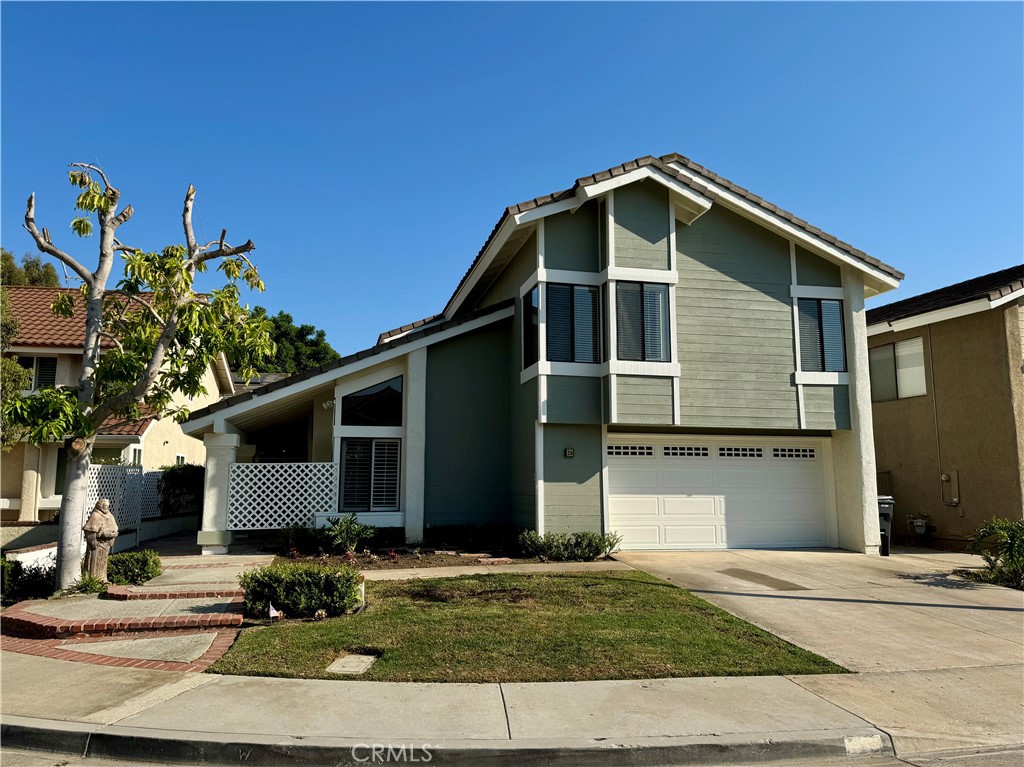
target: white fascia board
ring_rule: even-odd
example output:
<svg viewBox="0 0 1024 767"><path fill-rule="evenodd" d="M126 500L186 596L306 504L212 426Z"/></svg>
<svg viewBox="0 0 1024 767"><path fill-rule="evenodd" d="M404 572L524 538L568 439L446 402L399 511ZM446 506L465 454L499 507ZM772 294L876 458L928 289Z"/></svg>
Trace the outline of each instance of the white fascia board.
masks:
<svg viewBox="0 0 1024 767"><path fill-rule="evenodd" d="M474 270L470 277L462 286L446 307L443 313L443 319L452 319L454 313L470 293L502 248L518 225L515 220L515 216L507 216Z"/></svg>
<svg viewBox="0 0 1024 767"><path fill-rule="evenodd" d="M216 431L226 428L226 421L233 416L243 414L275 402L303 394L370 367L378 366L406 355L413 351L510 317L514 314L514 306L506 308L488 315L471 320L442 332L433 334L407 344L353 362L275 391L260 395L256 394L252 398L207 415L199 419L182 424L183 431L190 435L208 430L215 425L219 427Z"/></svg>
<svg viewBox="0 0 1024 767"><path fill-rule="evenodd" d="M688 177L713 189L718 195L718 201L730 209L767 227L787 238L792 239L817 254L849 266L870 277L877 285L873 286L880 293L897 288L901 281L881 270L872 266L818 238L783 218L762 208L708 179L701 177L677 163L672 163L672 167Z"/></svg>
<svg viewBox="0 0 1024 767"><path fill-rule="evenodd" d="M546 204L512 216L512 218L517 226L539 220L551 215L567 211L573 211L580 207L586 200L586 198L573 197L560 201Z"/></svg>
<svg viewBox="0 0 1024 767"><path fill-rule="evenodd" d="M235 394L236 390L232 377L230 366L226 354L222 352L217 358L214 363L215 375L222 390L227 392L228 396Z"/></svg>
<svg viewBox="0 0 1024 767"><path fill-rule="evenodd" d="M699 212L697 216L711 208L713 201L674 178L650 166L645 166L610 179L581 187L576 191L576 196L584 201L596 198L605 194L609 191L646 179L652 179L666 187L676 195L684 200L688 207L694 207Z"/></svg>
<svg viewBox="0 0 1024 767"><path fill-rule="evenodd" d="M993 302L987 298L983 298L961 304L891 321L876 323L868 326L867 331L868 337L890 332L900 332L947 320L954 319L988 310L1024 296L1024 289L1002 297Z"/></svg>
<svg viewBox="0 0 1024 767"><path fill-rule="evenodd" d="M53 356L62 354L67 355L82 355L84 350L80 347L53 347L22 345L12 345L4 351L14 355L20 354L45 355Z"/></svg>
<svg viewBox="0 0 1024 767"><path fill-rule="evenodd" d="M142 437L130 435L96 435L94 442L95 445L103 447L126 447L130 445L137 445L142 443Z"/></svg>

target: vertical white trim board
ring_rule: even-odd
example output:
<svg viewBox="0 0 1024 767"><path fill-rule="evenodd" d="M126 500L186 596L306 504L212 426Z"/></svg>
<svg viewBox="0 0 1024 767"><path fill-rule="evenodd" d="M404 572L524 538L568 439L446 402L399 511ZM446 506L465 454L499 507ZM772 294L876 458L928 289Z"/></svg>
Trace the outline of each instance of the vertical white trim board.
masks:
<svg viewBox="0 0 1024 767"><path fill-rule="evenodd" d="M544 485L544 450L543 425L538 421L535 425L535 475L536 497L536 526L538 534L543 535L545 531L545 521L544 506L545 502Z"/></svg>

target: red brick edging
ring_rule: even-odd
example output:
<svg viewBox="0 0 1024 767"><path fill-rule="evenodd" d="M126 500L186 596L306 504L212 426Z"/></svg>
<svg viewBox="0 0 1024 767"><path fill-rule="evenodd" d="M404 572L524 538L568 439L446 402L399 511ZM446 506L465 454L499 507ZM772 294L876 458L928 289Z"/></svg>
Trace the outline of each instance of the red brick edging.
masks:
<svg viewBox="0 0 1024 767"><path fill-rule="evenodd" d="M39 638L68 638L80 634L105 634L183 628L224 628L241 626L243 598L234 596L222 612L200 614L70 620L36 614L27 609L35 602L30 600L18 603L0 614L0 633Z"/></svg>
<svg viewBox="0 0 1024 767"><path fill-rule="evenodd" d="M107 590L105 598L118 601L131 600L170 599L192 599L221 597L226 598L239 598L244 596L244 591L236 588L184 590L166 590L162 591L154 588L147 588L137 589L127 586L110 585Z"/></svg>
<svg viewBox="0 0 1024 767"><path fill-rule="evenodd" d="M80 652L58 646L66 643L66 639L30 639L6 636L0 637L0 650L54 659L108 666L184 672L202 672L226 653L236 639L238 631L233 629L217 631L210 648L201 656L192 662L168 661L122 658ZM85 644L102 641L110 641L110 637L92 637L75 640L74 644ZM204 633L191 631L168 631L160 636ZM123 634L123 638L151 638L146 635Z"/></svg>

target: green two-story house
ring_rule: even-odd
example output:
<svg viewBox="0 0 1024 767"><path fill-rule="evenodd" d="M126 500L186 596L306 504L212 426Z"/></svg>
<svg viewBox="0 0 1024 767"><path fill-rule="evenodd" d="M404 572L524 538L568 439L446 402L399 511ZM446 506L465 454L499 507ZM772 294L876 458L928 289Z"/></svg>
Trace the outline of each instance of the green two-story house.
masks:
<svg viewBox="0 0 1024 767"><path fill-rule="evenodd" d="M381 334L376 345L333 364L224 400L194 414L184 430L204 439L207 449L206 505L199 540L207 553L225 552L236 532L318 521L350 510L377 526L403 526L408 542L420 541L427 526L454 524L511 524L540 531L618 531L625 549L685 549L835 547L877 553L879 536L863 299L896 288L903 274L682 156L644 157L576 181L569 189L507 208L440 314Z"/></svg>

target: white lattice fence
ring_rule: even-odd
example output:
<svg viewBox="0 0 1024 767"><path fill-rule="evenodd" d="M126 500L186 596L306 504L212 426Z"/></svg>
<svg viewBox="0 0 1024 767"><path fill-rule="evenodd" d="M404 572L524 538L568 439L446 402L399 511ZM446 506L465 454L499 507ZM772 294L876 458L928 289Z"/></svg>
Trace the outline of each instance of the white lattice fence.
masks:
<svg viewBox="0 0 1024 767"><path fill-rule="evenodd" d="M313 526L315 513L336 513L338 509L338 465L334 463L281 463L247 464L231 464L229 478L227 529L232 530L251 530L278 529L293 524Z"/></svg>
<svg viewBox="0 0 1024 767"><path fill-rule="evenodd" d="M144 519L160 516L160 480L164 472L157 470L143 471L141 483L141 517Z"/></svg>
<svg viewBox="0 0 1024 767"><path fill-rule="evenodd" d="M92 465L88 471L88 493L85 514L89 513L101 497L110 500L110 509L120 529L138 529L141 519L141 495L142 473L141 467L135 466L105 465Z"/></svg>

